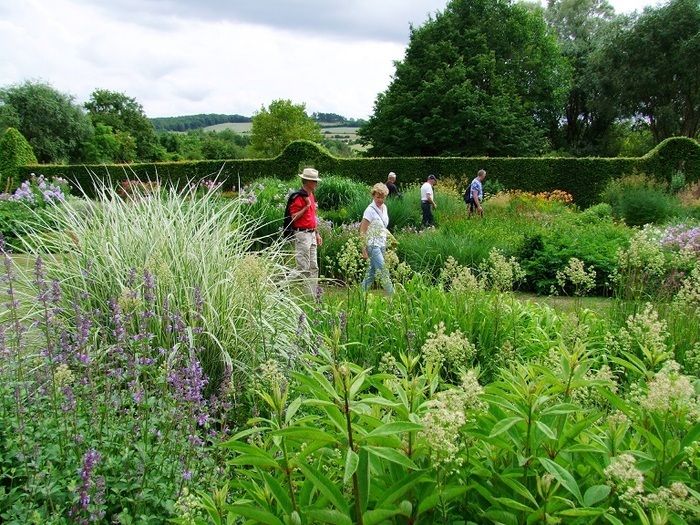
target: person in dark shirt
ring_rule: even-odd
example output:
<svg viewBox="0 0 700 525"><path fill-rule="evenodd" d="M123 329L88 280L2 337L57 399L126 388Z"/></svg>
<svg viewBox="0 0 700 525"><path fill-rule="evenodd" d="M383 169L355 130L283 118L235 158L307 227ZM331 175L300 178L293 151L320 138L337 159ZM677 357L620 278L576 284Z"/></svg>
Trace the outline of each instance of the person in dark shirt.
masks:
<svg viewBox="0 0 700 525"><path fill-rule="evenodd" d="M389 190L388 197L400 197L401 195L398 190L396 184L396 174L393 172L389 172L387 179L386 186Z"/></svg>

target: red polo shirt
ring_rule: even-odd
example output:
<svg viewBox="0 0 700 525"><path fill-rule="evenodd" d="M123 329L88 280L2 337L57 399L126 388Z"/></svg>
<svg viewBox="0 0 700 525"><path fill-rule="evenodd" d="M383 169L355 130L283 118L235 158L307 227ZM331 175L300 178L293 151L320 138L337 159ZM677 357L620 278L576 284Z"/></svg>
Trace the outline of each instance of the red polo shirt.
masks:
<svg viewBox="0 0 700 525"><path fill-rule="evenodd" d="M316 229L317 225L316 202L313 194L309 194L308 198L311 204L297 220L293 221L292 226L293 228L304 229ZM301 196L297 196L292 202L289 209L292 217L306 206L306 199Z"/></svg>

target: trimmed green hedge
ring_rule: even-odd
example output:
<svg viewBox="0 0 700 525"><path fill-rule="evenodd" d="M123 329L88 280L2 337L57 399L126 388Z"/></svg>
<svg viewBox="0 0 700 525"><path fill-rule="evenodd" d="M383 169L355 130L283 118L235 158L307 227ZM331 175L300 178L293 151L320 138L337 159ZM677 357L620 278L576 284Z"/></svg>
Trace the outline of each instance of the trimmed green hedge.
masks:
<svg viewBox="0 0 700 525"><path fill-rule="evenodd" d="M21 184L23 172L21 168L28 164L33 164L37 162L35 155L31 146L24 136L17 129L10 127L5 132L0 139L0 192L7 191L15 188Z"/></svg>
<svg viewBox="0 0 700 525"><path fill-rule="evenodd" d="M323 174L336 174L369 184L385 180L388 171L397 172L399 184L404 185L423 181L431 172L439 178L448 176L460 180L465 185L482 168L508 188L537 192L560 189L571 193L578 205L587 206L595 202L607 181L638 170L668 180L677 169L683 170L688 181L700 180L700 144L693 139L674 137L664 141L642 158L480 158L432 157L360 158L343 159L331 156L328 151L312 142L304 141L292 142L278 157L271 159L255 159L88 166L29 165L20 168L20 175L35 172L50 176L62 176L90 195L94 178L113 180L158 178L173 181L177 184L218 176L224 183L224 189L231 189L262 177L292 178L305 166L314 166Z"/></svg>

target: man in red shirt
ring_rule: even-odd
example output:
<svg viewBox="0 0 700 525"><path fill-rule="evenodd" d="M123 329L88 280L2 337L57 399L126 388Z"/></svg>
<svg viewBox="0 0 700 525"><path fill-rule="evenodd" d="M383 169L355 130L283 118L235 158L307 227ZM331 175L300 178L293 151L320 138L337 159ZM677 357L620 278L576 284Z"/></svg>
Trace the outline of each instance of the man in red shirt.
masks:
<svg viewBox="0 0 700 525"><path fill-rule="evenodd" d="M295 252L297 266L305 278L308 291L312 297L316 294L318 275L317 247L322 245L322 240L317 230L318 221L317 214L317 207L314 192L320 180L317 169L305 168L299 176L302 180L302 191L290 204L289 210L292 219L291 226L294 232Z"/></svg>

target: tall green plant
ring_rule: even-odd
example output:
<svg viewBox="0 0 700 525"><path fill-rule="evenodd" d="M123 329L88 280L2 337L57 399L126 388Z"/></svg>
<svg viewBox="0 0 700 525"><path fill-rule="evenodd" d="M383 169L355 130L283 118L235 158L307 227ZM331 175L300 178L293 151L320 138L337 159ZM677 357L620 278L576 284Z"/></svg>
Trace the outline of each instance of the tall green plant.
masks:
<svg viewBox="0 0 700 525"><path fill-rule="evenodd" d="M233 369L244 382L249 367L271 356L293 357L301 310L288 286L290 282L282 246L277 243L262 251L253 252L255 224L243 211L245 204L239 200L221 200L211 191L201 196L169 189L147 195L134 194L121 199L111 187L102 186L95 201L89 201L81 206L68 205L53 208L49 214L51 220L60 226L57 234L45 240L38 228L27 234L26 249L46 256L49 277L64 284L64 311L69 316L76 301L87 311L109 312L115 302L123 309L130 307L134 291L139 287L130 276L147 275L155 282L152 321L158 325L153 332L163 348L169 348L168 326L179 322L163 312L179 312L185 323L196 328L192 335L205 350L200 358L207 373L217 378L226 369ZM82 290L91 289L89 297L82 297Z"/></svg>

